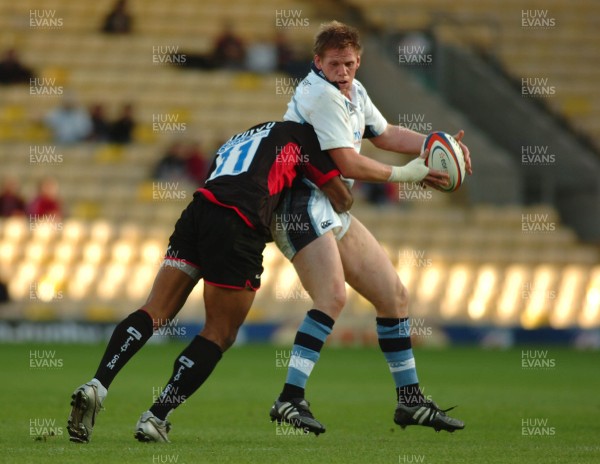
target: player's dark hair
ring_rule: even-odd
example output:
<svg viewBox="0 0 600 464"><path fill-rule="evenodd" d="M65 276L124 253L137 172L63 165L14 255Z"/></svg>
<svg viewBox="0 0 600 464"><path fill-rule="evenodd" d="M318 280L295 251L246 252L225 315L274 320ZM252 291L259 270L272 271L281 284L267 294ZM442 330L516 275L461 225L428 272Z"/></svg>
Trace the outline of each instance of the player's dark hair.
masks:
<svg viewBox="0 0 600 464"><path fill-rule="evenodd" d="M322 24L315 38L313 49L314 54L323 57L325 51L330 49L339 50L348 47L352 47L359 55L362 51L362 46L360 42L359 33L357 29L335 20Z"/></svg>

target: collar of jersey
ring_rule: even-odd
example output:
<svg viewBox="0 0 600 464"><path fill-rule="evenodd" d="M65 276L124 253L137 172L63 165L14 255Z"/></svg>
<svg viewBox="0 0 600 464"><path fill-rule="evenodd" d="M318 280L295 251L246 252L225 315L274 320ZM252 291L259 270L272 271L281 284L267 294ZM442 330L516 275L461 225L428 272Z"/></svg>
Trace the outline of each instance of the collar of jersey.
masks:
<svg viewBox="0 0 600 464"><path fill-rule="evenodd" d="M339 87L337 83L328 80L323 72L323 71L318 69L313 61L312 63L311 61L311 69L314 73L325 81L333 86L339 90Z"/></svg>
<svg viewBox="0 0 600 464"><path fill-rule="evenodd" d="M326 82L330 84L339 90L339 85L336 83L328 80L323 72L323 71L318 69L313 61L312 63L311 61L311 69L317 76L321 78ZM343 97L345 101L346 105L349 105L348 109L351 110L352 108L358 106L353 101L344 96ZM352 91L354 92L355 91L354 86L353 87Z"/></svg>

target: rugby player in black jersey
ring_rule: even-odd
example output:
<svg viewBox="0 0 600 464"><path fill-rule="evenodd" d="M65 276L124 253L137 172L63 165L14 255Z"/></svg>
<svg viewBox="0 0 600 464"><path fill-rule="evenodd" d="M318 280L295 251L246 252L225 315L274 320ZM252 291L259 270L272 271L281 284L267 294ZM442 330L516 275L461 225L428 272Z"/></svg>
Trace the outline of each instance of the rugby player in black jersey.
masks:
<svg viewBox="0 0 600 464"><path fill-rule="evenodd" d="M311 127L293 122L266 122L232 137L218 150L204 187L199 188L175 225L166 255L158 272L146 303L116 326L93 379L77 388L72 396L72 407L67 428L72 442L89 443L97 415L101 408L111 383L118 373L159 327L175 317L200 279L204 279L205 322L201 331L175 360L172 376L150 409L142 414L136 426L134 437L141 441L168 442L169 423L166 417L204 383L224 353L234 342L239 328L244 321L259 287L262 271L262 253L266 243L271 240L269 227L282 192L291 187L296 176L304 175L324 191L339 213L348 210L353 199L329 156L321 152L317 138Z"/></svg>

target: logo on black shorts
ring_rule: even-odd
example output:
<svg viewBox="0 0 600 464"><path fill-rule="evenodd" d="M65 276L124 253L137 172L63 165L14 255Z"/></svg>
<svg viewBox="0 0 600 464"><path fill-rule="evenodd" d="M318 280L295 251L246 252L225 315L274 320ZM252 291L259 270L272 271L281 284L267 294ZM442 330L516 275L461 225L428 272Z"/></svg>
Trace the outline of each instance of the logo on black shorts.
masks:
<svg viewBox="0 0 600 464"><path fill-rule="evenodd" d="M324 229L332 225L333 221L331 220L321 221L321 228Z"/></svg>

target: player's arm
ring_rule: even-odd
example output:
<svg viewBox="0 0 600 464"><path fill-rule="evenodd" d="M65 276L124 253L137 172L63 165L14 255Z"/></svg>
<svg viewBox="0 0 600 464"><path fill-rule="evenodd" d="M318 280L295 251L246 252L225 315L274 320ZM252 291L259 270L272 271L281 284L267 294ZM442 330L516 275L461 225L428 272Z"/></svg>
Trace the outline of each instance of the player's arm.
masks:
<svg viewBox="0 0 600 464"><path fill-rule="evenodd" d="M375 146L381 149L394 152L406 154L419 154L426 135L417 132L404 127L388 124L385 130L380 134L369 139ZM461 141L464 135L464 131L460 130L454 137L459 144L464 154L466 171L472 175L470 152L467 146Z"/></svg>
<svg viewBox="0 0 600 464"><path fill-rule="evenodd" d="M353 197L351 192L347 185L343 182L340 176L340 172L335 166L330 157L324 152L321 159L317 164L308 164L303 166L304 175L326 194L331 204L336 212L340 213L348 211L351 207L353 203Z"/></svg>
<svg viewBox="0 0 600 464"><path fill-rule="evenodd" d="M344 177L367 182L419 182L424 181L436 185L445 185L449 178L447 173L429 168L423 163L428 154L426 150L419 157L401 167L387 165L368 157L361 155L353 148L336 148L327 150L336 165Z"/></svg>
<svg viewBox="0 0 600 464"><path fill-rule="evenodd" d="M349 211L353 203L353 197L351 192L347 185L342 180L338 175L329 180L319 188L325 193L334 209L336 212L341 213Z"/></svg>
<svg viewBox="0 0 600 464"><path fill-rule="evenodd" d="M320 189L326 194L331 204L336 212L340 213L348 211L351 207L353 203L353 197L350 190L340 177L341 172L335 165L332 159L326 152L322 152L318 150L318 143L315 138L316 145L310 151L313 155L309 155L309 162L303 163L300 167L301 172Z"/></svg>

